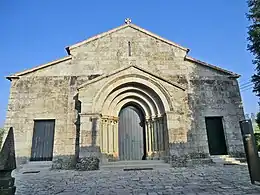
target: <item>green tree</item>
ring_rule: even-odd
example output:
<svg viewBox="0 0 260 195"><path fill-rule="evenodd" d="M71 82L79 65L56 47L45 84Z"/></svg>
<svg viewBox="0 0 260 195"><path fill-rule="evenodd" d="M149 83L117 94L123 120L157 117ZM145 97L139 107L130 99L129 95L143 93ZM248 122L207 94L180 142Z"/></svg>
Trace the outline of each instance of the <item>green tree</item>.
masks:
<svg viewBox="0 0 260 195"><path fill-rule="evenodd" d="M251 23L250 27L249 25L248 36L249 43L248 45L248 49L254 56L253 63L256 67L255 72L252 77L252 81L254 84L253 93L254 91L259 98L260 96L260 0L248 0L249 13L247 15L248 18Z"/></svg>
<svg viewBox="0 0 260 195"><path fill-rule="evenodd" d="M255 134L254 132L257 147L259 152L260 150L260 134L258 130ZM257 112L256 120L255 120L257 124L259 130L260 128L260 111L258 114Z"/></svg>
<svg viewBox="0 0 260 195"><path fill-rule="evenodd" d="M260 133L256 133L254 134L255 138L256 144L258 151L260 151Z"/></svg>
<svg viewBox="0 0 260 195"><path fill-rule="evenodd" d="M260 129L260 112L258 113L257 114L255 121Z"/></svg>

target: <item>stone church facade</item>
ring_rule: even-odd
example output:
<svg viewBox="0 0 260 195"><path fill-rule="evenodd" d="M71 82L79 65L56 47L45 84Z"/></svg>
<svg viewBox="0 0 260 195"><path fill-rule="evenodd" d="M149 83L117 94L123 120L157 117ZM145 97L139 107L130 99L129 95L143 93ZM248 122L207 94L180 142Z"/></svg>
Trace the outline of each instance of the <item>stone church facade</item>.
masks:
<svg viewBox="0 0 260 195"><path fill-rule="evenodd" d="M66 48L68 56L60 59L7 77L11 82L10 95L7 114L5 128L14 127L17 163L23 163L29 160L49 160L77 156L83 157L96 156L104 163L109 161L163 159L168 162L187 156L191 158L204 158L213 155L225 154L235 156L240 156L244 153L239 124L239 120L245 119L237 79L240 75L195 59L188 55L189 49L176 44L131 23L127 22L123 25Z"/></svg>

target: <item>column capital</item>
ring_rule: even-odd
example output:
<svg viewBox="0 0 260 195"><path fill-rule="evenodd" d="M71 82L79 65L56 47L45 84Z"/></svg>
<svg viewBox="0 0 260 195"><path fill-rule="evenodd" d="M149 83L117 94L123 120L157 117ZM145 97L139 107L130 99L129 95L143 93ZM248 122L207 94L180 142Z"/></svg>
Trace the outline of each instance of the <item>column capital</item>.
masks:
<svg viewBox="0 0 260 195"><path fill-rule="evenodd" d="M119 117L111 116L103 115L102 118L102 120L106 120L110 121L115 122L117 123L119 119Z"/></svg>
<svg viewBox="0 0 260 195"><path fill-rule="evenodd" d="M80 113L78 114L82 117L87 116L85 117L99 118L102 116L100 113Z"/></svg>
<svg viewBox="0 0 260 195"><path fill-rule="evenodd" d="M153 119L149 118L148 119L147 118L145 122L148 123L152 122L152 120Z"/></svg>

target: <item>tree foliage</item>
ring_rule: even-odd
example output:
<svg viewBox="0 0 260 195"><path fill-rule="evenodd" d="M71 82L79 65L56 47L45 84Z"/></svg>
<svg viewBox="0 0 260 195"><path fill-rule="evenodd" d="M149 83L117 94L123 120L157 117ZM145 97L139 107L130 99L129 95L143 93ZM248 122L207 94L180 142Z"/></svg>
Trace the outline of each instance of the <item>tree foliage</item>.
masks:
<svg viewBox="0 0 260 195"><path fill-rule="evenodd" d="M252 81L254 84L253 93L254 91L259 98L260 96L260 0L248 0L249 13L247 15L248 18L251 23L250 27L249 25L248 36L249 43L248 45L248 49L254 56L253 63L256 67L255 72L252 77Z"/></svg>
<svg viewBox="0 0 260 195"><path fill-rule="evenodd" d="M255 136L256 143L258 151L260 151L260 133L258 132L254 134ZM259 129L260 129L260 112L258 112L256 118L256 120L255 120Z"/></svg>
<svg viewBox="0 0 260 195"><path fill-rule="evenodd" d="M260 128L260 112L258 112L255 120L259 128Z"/></svg>
<svg viewBox="0 0 260 195"><path fill-rule="evenodd" d="M256 133L254 134L256 142L257 150L260 151L260 133Z"/></svg>

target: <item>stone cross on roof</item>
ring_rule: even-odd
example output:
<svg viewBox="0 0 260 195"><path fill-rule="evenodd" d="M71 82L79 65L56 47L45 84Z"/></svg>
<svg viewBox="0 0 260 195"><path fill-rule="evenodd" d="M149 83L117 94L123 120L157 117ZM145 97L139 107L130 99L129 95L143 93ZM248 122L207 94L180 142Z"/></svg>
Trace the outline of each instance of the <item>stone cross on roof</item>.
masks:
<svg viewBox="0 0 260 195"><path fill-rule="evenodd" d="M131 19L130 18L126 18L125 21L126 24L130 24L131 23Z"/></svg>

